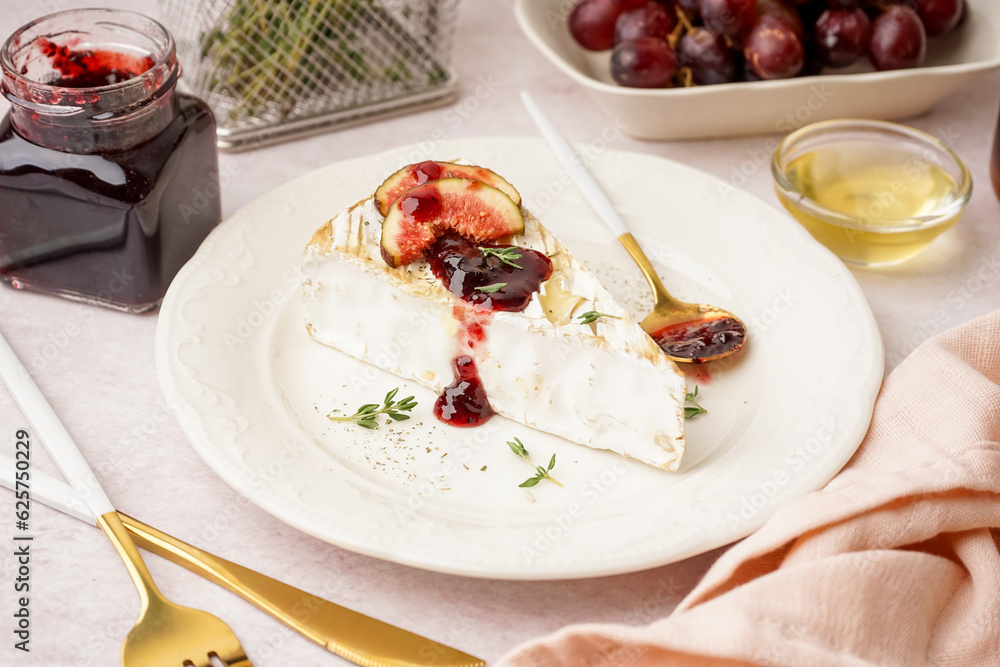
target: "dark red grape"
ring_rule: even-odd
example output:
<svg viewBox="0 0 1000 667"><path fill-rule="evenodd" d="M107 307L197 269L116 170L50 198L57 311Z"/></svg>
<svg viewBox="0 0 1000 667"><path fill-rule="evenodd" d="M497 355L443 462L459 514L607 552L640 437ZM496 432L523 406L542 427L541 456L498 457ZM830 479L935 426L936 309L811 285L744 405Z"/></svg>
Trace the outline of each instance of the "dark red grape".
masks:
<svg viewBox="0 0 1000 667"><path fill-rule="evenodd" d="M744 52L748 66L762 79L781 79L795 77L804 65L804 50L802 42L795 33L794 29L784 21L771 15L764 15L757 19L744 42Z"/></svg>
<svg viewBox="0 0 1000 667"><path fill-rule="evenodd" d="M715 34L733 37L738 35L750 28L754 21L756 6L756 0L699 0L699 11L706 27Z"/></svg>
<svg viewBox="0 0 1000 667"><path fill-rule="evenodd" d="M918 0L916 11L924 26L928 36L935 36L945 34L955 29L958 25L965 9L964 0Z"/></svg>
<svg viewBox="0 0 1000 667"><path fill-rule="evenodd" d="M798 12L791 6L787 4L782 0L757 0L756 9L756 16L762 16L768 14L775 16L783 20L795 29L797 35L802 39L805 34L802 20Z"/></svg>
<svg viewBox="0 0 1000 667"><path fill-rule="evenodd" d="M844 67L852 64L866 54L871 37L871 23L866 13L858 7L852 10L840 9L828 10L821 15L816 25L815 34L817 51L824 64L830 67Z"/></svg>
<svg viewBox="0 0 1000 667"><path fill-rule="evenodd" d="M616 0L583 0L575 6L569 17L569 28L572 35L580 45L589 50L600 51L611 49L614 45L615 22L623 10Z"/></svg>
<svg viewBox="0 0 1000 667"><path fill-rule="evenodd" d="M829 9L854 9L858 7L858 0L826 0L826 4Z"/></svg>
<svg viewBox="0 0 1000 667"><path fill-rule="evenodd" d="M673 50L664 40L648 37L641 37L636 39L622 42L615 47L611 59L611 75L616 82L624 86L642 88L660 88L669 86L676 71L676 58Z"/></svg>
<svg viewBox="0 0 1000 667"><path fill-rule="evenodd" d="M653 37L661 39L665 39L675 26L675 18L663 6L652 0L648 0L645 4L639 8L627 11L621 14L616 21L615 38L615 44L640 37Z"/></svg>
<svg viewBox="0 0 1000 667"><path fill-rule="evenodd" d="M736 59L723 38L714 34L705 28L695 27L681 38L677 46L677 62L680 67L690 68L693 82L698 85L711 85L735 81L737 72Z"/></svg>
<svg viewBox="0 0 1000 667"><path fill-rule="evenodd" d="M917 67L923 60L926 53L927 39L925 30L917 14L907 6L893 5L874 21L869 49L869 55L874 66L879 70L891 70Z"/></svg>
<svg viewBox="0 0 1000 667"><path fill-rule="evenodd" d="M615 0L615 2L623 11L627 11L641 7L646 4L647 0Z"/></svg>
<svg viewBox="0 0 1000 667"><path fill-rule="evenodd" d="M697 13L699 10L699 0L676 0L677 4L684 9L689 12Z"/></svg>

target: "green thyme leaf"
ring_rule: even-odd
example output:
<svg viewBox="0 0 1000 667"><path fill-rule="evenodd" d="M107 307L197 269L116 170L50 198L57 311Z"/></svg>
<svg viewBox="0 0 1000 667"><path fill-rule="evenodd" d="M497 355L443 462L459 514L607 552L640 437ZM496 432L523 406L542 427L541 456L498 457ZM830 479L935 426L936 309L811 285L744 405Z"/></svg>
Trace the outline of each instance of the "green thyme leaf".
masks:
<svg viewBox="0 0 1000 667"><path fill-rule="evenodd" d="M552 477L549 473L554 467L556 462L556 456L554 453L549 462L547 469L540 466L534 466L535 470L535 475L519 485L519 487L533 487L543 480L547 479L560 487L564 486ZM516 436L513 441L506 441L513 453L523 459L530 464L528 453L522 442Z"/></svg>
<svg viewBox="0 0 1000 667"><path fill-rule="evenodd" d="M591 324L601 317L606 317L616 319L620 319L620 317L598 312L599 311L588 311L578 316L581 325Z"/></svg>
<svg viewBox="0 0 1000 667"><path fill-rule="evenodd" d="M503 282L501 283L496 283L484 286L476 287L475 290L484 293L496 293L509 283Z"/></svg>
<svg viewBox="0 0 1000 667"><path fill-rule="evenodd" d="M685 413L685 419L691 419L702 414L707 414L708 411L698 404L696 399L698 396L698 387L696 387L694 391L686 394L685 402L693 404L689 406L686 404L684 409Z"/></svg>
<svg viewBox="0 0 1000 667"><path fill-rule="evenodd" d="M336 417L331 413L326 416L332 421L353 422L366 429L374 429L378 427L377 415L385 414L389 421L401 421L408 420L411 416L403 413L410 412L418 403L410 396L397 402L393 400L399 390L398 386L386 394L385 398L381 406L377 404L363 404L352 416Z"/></svg>
<svg viewBox="0 0 1000 667"><path fill-rule="evenodd" d="M522 442L516 436L513 442L509 441L507 443L513 452L513 453L527 461L528 453Z"/></svg>
<svg viewBox="0 0 1000 667"><path fill-rule="evenodd" d="M492 256L496 257L503 263L507 264L515 268L521 269L522 267L513 261L521 258L522 254L516 251L520 249L515 247L501 248L479 247L479 249L482 253L484 258Z"/></svg>

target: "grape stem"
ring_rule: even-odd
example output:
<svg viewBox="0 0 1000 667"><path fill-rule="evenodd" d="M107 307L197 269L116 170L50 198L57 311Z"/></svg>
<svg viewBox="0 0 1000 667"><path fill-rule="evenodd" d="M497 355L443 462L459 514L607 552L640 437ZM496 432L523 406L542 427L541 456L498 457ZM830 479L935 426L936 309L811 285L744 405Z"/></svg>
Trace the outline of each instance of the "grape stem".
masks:
<svg viewBox="0 0 1000 667"><path fill-rule="evenodd" d="M696 86L693 81L693 75L692 71L690 67L683 67L678 71L678 75L683 85L683 87L688 88Z"/></svg>
<svg viewBox="0 0 1000 667"><path fill-rule="evenodd" d="M678 4L675 8L678 19L679 27L683 26L685 32L689 31L694 28L685 10Z"/></svg>
<svg viewBox="0 0 1000 667"><path fill-rule="evenodd" d="M670 47L676 51L678 43L682 36L694 28L693 27L684 9L678 5L674 7L678 18L678 23L672 32L668 35L667 40Z"/></svg>

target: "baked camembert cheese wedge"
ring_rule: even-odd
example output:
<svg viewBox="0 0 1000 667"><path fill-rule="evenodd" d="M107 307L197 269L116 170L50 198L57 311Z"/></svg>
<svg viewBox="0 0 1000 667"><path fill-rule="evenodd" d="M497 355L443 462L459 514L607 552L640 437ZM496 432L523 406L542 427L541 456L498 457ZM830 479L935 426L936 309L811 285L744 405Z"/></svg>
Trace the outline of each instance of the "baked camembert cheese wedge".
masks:
<svg viewBox="0 0 1000 667"><path fill-rule="evenodd" d="M677 368L586 267L529 212L520 210L520 197L512 185L487 169L454 163L426 162L403 168L387 180L375 195L346 208L314 234L302 262L307 330L315 340L382 369L421 384L439 394L434 415L454 426L475 426L497 414L579 444L612 451L661 469L676 470L683 454L685 382Z"/></svg>

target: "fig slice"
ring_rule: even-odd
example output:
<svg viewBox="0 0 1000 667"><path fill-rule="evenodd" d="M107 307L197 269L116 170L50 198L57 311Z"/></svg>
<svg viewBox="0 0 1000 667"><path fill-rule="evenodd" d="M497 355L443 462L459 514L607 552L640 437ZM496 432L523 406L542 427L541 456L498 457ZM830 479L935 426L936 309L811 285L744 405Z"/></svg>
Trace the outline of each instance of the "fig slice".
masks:
<svg viewBox="0 0 1000 667"><path fill-rule="evenodd" d="M457 178L449 178L427 182L410 189L400 195L389 209L382 226L381 255L389 266L403 266L422 257L440 235L452 231L474 241L485 242L524 232L524 221L519 206L504 192L477 180Z"/></svg>
<svg viewBox="0 0 1000 667"><path fill-rule="evenodd" d="M375 192L375 203L383 216L387 215L391 205L402 193L416 186L430 181L451 178L462 178L480 181L505 193L519 206L521 202L520 194L509 182L491 170L482 167L444 162L427 161L409 165L399 170L386 179Z"/></svg>

